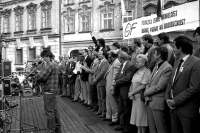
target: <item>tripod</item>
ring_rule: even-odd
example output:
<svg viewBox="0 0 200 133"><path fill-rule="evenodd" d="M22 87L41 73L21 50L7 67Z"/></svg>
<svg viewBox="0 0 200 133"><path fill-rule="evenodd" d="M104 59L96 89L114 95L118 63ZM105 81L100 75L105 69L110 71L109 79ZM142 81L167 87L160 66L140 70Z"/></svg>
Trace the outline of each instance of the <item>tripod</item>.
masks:
<svg viewBox="0 0 200 133"><path fill-rule="evenodd" d="M20 125L19 129L10 129L6 132L9 133L12 131L19 131L20 133L24 133L25 131L33 129L34 130L38 129L37 128L37 127L22 121L22 84L23 84L25 80L27 80L29 76L25 78L22 82L23 83L18 84L16 88L15 88L11 94L13 94L18 87L19 91L19 101L20 103L19 104L20 108L19 106L20 112L19 116L20 118L19 119ZM30 128L25 128L21 125L24 124L30 126Z"/></svg>

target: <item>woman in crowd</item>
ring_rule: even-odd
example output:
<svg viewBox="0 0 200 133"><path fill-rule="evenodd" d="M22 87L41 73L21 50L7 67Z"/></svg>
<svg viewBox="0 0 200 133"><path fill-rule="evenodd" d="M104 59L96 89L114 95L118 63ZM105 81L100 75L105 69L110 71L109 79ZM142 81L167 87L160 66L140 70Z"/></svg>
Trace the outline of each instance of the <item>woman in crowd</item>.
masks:
<svg viewBox="0 0 200 133"><path fill-rule="evenodd" d="M148 60L146 55L139 54L136 59L136 63L135 65L138 69L138 70L134 75L132 79L132 83L130 87L129 94L129 98L133 100L132 105L132 110L130 123L133 125L136 125L138 129L138 133L145 133L146 131L146 127L148 126L147 119L147 114L145 104L142 99L141 94L141 93L145 88L148 82L151 72L146 68L146 64Z"/></svg>

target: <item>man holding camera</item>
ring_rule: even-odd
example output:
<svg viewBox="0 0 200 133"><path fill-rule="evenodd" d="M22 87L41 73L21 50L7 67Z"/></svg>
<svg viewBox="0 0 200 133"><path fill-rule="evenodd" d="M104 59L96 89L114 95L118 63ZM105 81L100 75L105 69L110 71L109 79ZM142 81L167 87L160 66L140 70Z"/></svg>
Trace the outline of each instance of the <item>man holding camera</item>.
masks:
<svg viewBox="0 0 200 133"><path fill-rule="evenodd" d="M47 127L48 133L61 133L61 128L59 112L58 111L56 101L56 95L59 79L59 70L58 65L57 65L51 61L52 55L53 55L51 51L49 50L44 50L43 52L42 50L41 56L46 63L45 67L34 77L36 81L43 83L44 85L43 92L45 93L43 94L44 104L45 114L47 118Z"/></svg>

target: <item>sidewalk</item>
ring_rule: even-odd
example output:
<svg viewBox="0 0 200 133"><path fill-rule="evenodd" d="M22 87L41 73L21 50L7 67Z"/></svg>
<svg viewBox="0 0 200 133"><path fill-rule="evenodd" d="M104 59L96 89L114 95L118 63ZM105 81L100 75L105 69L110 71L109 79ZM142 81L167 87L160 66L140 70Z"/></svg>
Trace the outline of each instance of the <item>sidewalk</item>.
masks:
<svg viewBox="0 0 200 133"><path fill-rule="evenodd" d="M72 102L67 98L62 98L59 96L57 96L57 102L61 120L62 128L62 133L120 133L115 131L114 132L114 127L112 127L108 126L109 122L105 122L91 111L81 104L77 102ZM21 107L20 104L20 100L18 96L17 97L13 97L12 96L11 101L20 105L14 108L9 110L9 113L11 117L12 121L12 123L6 126L5 131L5 132L9 130L10 130L10 133L20 133L19 129L24 129L24 133L45 133L46 129L46 120L44 110L43 100L42 97L22 97L21 103Z"/></svg>

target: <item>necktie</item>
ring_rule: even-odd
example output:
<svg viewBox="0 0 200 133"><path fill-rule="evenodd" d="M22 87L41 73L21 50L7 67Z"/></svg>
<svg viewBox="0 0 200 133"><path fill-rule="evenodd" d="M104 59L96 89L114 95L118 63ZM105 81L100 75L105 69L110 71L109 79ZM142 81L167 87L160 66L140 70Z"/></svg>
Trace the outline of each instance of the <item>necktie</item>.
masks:
<svg viewBox="0 0 200 133"><path fill-rule="evenodd" d="M157 65L155 70L153 74L152 75L152 79L158 71L158 65Z"/></svg>
<svg viewBox="0 0 200 133"><path fill-rule="evenodd" d="M175 80L177 76L180 69L181 65L182 64L184 60L182 58L180 61L179 59L179 64L176 71L174 78L174 80Z"/></svg>
<svg viewBox="0 0 200 133"><path fill-rule="evenodd" d="M124 64L125 63L121 64L122 65L121 74L123 74Z"/></svg>

